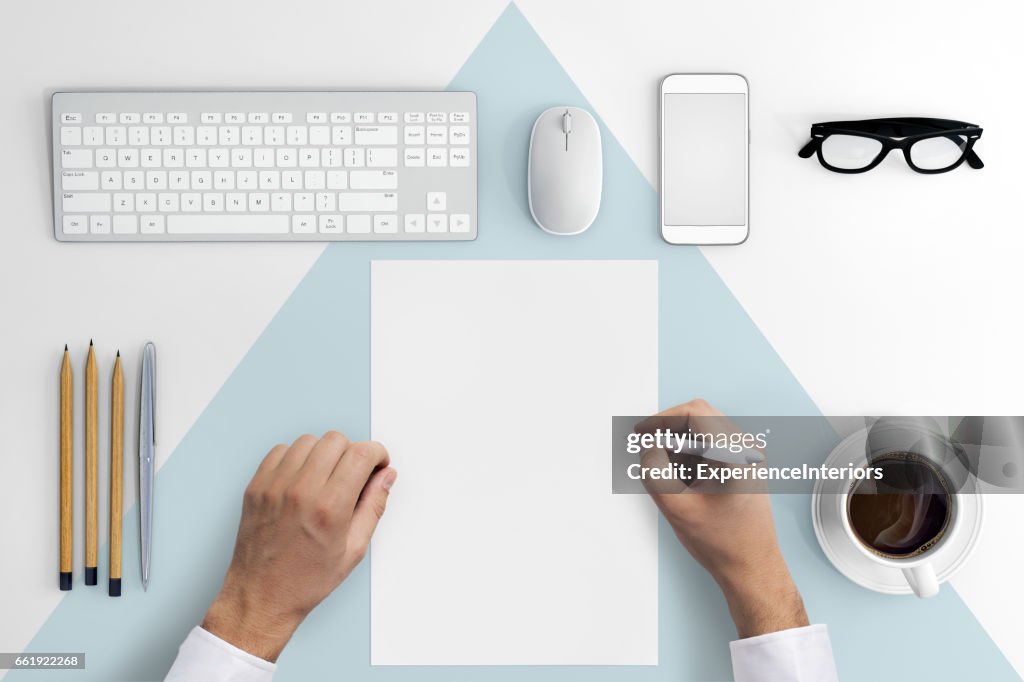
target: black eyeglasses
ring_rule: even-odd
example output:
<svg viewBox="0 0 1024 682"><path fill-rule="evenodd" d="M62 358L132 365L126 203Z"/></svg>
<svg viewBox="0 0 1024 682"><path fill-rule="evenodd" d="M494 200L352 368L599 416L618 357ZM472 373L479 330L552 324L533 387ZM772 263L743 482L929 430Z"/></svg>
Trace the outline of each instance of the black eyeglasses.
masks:
<svg viewBox="0 0 1024 682"><path fill-rule="evenodd" d="M811 126L811 139L799 152L800 158L807 158L816 153L819 161L826 168L837 173L861 173L876 167L892 149L901 149L909 167L920 173L931 174L947 172L959 166L965 160L974 169L984 168L984 164L973 150L974 143L982 136L982 128L966 122L942 119L908 117L818 123Z"/></svg>

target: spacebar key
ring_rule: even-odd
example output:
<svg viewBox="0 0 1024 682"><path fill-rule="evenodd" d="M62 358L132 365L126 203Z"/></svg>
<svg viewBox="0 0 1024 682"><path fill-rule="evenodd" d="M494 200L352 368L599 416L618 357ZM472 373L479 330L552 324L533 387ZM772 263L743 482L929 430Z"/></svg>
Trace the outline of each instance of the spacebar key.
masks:
<svg viewBox="0 0 1024 682"><path fill-rule="evenodd" d="M229 234L241 235L248 234L289 234L289 221L287 215L168 215L167 230L168 234L201 234L206 235Z"/></svg>

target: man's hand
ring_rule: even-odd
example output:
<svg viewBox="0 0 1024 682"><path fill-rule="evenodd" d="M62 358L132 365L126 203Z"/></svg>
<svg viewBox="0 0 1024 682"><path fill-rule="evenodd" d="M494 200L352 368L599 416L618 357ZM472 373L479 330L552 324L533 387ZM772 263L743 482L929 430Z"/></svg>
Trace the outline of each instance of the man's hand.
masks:
<svg viewBox="0 0 1024 682"><path fill-rule="evenodd" d="M790 575L778 545L766 483L761 482L759 492L751 492L751 482L743 481L743 492L730 492L728 483L716 490L686 490L679 484L645 480L648 491L686 549L712 575L723 591L739 636L743 638L806 625L808 621L800 595ZM670 422L676 429L685 423L695 433L720 433L727 421L721 413L703 400L695 400L655 415L635 427L638 432L652 431ZM643 465L658 467L668 465L668 455L661 449L645 453Z"/></svg>
<svg viewBox="0 0 1024 682"><path fill-rule="evenodd" d="M302 620L347 577L364 556L397 474L389 465L388 452L377 442L351 442L342 434L331 431L319 439L305 434L290 446L278 445L266 456L246 490L234 554L221 591L208 610L202 627L225 641L266 660L275 661Z"/></svg>

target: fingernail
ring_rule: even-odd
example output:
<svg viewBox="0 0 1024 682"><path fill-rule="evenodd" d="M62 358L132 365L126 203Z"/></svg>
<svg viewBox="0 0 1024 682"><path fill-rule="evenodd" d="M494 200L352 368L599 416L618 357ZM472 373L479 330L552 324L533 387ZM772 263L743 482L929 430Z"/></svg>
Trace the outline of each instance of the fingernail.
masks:
<svg viewBox="0 0 1024 682"><path fill-rule="evenodd" d="M392 469L388 469L382 478L381 485L384 490L390 490L392 487L397 477L397 471Z"/></svg>

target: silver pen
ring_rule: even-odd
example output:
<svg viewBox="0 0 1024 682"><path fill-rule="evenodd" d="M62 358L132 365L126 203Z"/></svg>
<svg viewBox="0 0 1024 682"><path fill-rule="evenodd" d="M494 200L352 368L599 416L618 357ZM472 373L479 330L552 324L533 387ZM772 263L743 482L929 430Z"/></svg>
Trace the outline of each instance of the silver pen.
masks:
<svg viewBox="0 0 1024 682"><path fill-rule="evenodd" d="M142 361L140 396L139 439L139 459L140 535L142 583L144 590L148 590L151 557L153 528L152 524L155 457L155 345L149 341L144 347Z"/></svg>

